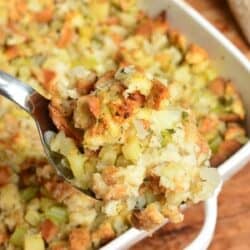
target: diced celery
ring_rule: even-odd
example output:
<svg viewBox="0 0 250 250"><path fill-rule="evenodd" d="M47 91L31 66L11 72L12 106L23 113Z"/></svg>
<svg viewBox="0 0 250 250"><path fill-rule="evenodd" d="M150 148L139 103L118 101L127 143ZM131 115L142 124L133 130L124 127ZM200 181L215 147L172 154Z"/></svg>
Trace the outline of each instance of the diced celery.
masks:
<svg viewBox="0 0 250 250"><path fill-rule="evenodd" d="M221 137L219 136L215 136L215 138L209 142L209 145L213 153L217 152L218 148L222 141Z"/></svg>
<svg viewBox="0 0 250 250"><path fill-rule="evenodd" d="M205 73L208 80L208 81L212 81L213 80L217 77L217 73L215 69L211 67L209 67L206 71Z"/></svg>
<svg viewBox="0 0 250 250"><path fill-rule="evenodd" d="M27 226L25 225L20 225L22 226L17 226L15 229L15 230L12 234L10 238L10 243L14 245L15 246L19 247L23 247L25 234L27 233Z"/></svg>
<svg viewBox="0 0 250 250"><path fill-rule="evenodd" d="M76 179L81 180L84 176L84 164L86 160L86 159L83 155L78 152L74 151L72 151L68 156L68 160L70 164L70 167Z"/></svg>
<svg viewBox="0 0 250 250"><path fill-rule="evenodd" d="M117 158L116 163L117 166L125 166L129 165L129 161L126 159L125 158L123 155L119 155Z"/></svg>
<svg viewBox="0 0 250 250"><path fill-rule="evenodd" d="M146 192L145 194L145 198L147 203L151 203L155 201L155 199L156 199L154 194L150 192Z"/></svg>
<svg viewBox="0 0 250 250"><path fill-rule="evenodd" d="M36 187L28 187L21 191L21 197L24 202L28 202L29 201L35 197L38 191L38 188Z"/></svg>
<svg viewBox="0 0 250 250"><path fill-rule="evenodd" d="M128 139L127 143L123 145L122 150L123 154L125 158L126 159L130 161L135 162L137 161L141 154L141 146L139 141L136 137L132 137Z"/></svg>
<svg viewBox="0 0 250 250"><path fill-rule="evenodd" d="M30 225L35 226L39 224L41 220L41 215L38 211L31 209L30 209L26 212L25 217L25 219Z"/></svg>
<svg viewBox="0 0 250 250"><path fill-rule="evenodd" d="M41 235L40 234L28 235L29 234L25 235L24 244L24 250L45 250L45 245Z"/></svg>
<svg viewBox="0 0 250 250"><path fill-rule="evenodd" d="M166 129L168 130L163 130L161 133L162 138L161 145L163 147L165 147L170 141L171 143L172 137L172 133L173 135L174 131L173 129Z"/></svg>
<svg viewBox="0 0 250 250"><path fill-rule="evenodd" d="M182 118L185 122L189 116L189 113L185 111L183 111L182 114Z"/></svg>
<svg viewBox="0 0 250 250"><path fill-rule="evenodd" d="M52 200L48 198L43 198L45 197L41 198L40 203L41 209L44 213L46 211L56 203Z"/></svg>
<svg viewBox="0 0 250 250"><path fill-rule="evenodd" d="M45 216L49 219L53 221L58 224L62 224L67 222L68 220L68 213L65 207L57 205L58 206L53 206L48 209L45 213Z"/></svg>
<svg viewBox="0 0 250 250"><path fill-rule="evenodd" d="M74 142L71 138L66 137L64 133L60 132L52 140L51 144L50 144L52 151L58 152L67 158L69 164L74 176L79 180L81 180L84 176L84 164L86 160L86 158L81 154L80 153L76 146Z"/></svg>
<svg viewBox="0 0 250 250"><path fill-rule="evenodd" d="M221 105L217 105L216 107L212 109L212 111L218 114L222 114L225 113L225 107L224 107Z"/></svg>

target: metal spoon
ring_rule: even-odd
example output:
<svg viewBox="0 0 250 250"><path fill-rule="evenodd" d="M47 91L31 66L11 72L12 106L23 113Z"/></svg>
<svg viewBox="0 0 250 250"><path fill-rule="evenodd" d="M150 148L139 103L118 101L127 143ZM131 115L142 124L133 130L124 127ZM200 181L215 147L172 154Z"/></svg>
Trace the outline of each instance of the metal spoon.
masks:
<svg viewBox="0 0 250 250"><path fill-rule="evenodd" d="M55 152L51 151L49 144L52 135L58 132L53 123L50 117L48 107L49 101L37 92L31 87L8 74L4 72L0 71L0 94L16 104L32 116L35 121L45 153L46 153L49 163L53 166L57 174L63 178L72 185L90 195L89 191L82 190L73 180L73 175L71 170L65 164L65 158L61 155Z"/></svg>

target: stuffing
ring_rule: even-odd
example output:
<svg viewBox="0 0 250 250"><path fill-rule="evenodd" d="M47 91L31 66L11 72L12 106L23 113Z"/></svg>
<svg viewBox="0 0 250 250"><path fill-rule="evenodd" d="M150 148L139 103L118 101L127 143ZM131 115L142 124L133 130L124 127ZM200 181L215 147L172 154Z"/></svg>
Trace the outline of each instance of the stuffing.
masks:
<svg viewBox="0 0 250 250"><path fill-rule="evenodd" d="M69 235L69 249L72 250L86 250L90 248L91 242L89 231L85 228L76 228L72 230Z"/></svg>
<svg viewBox="0 0 250 250"><path fill-rule="evenodd" d="M217 186L209 178L202 180L199 176L203 168L208 167L207 163L210 156L210 150L206 142L201 136L196 126L196 120L191 111L171 102L171 96L167 87L161 81L147 77L144 71L135 67L126 66L120 68L114 73L100 77L89 94L84 95L75 100L74 127L79 127L79 122L83 122L82 130L81 147L77 146L77 142L67 136L62 130L51 139L51 150L63 155L67 160L76 180L79 184L84 183L81 187L92 191L97 199L101 200L105 206L105 213L112 214L110 206L115 202L121 207L129 210L133 214L137 209L141 194L145 196L149 193L153 194L156 201L166 205L170 203L172 207L176 212L173 216L177 217L178 209L183 202L203 199L206 193L208 198L212 191L205 186ZM155 219L154 214L150 209L152 201L146 201L140 212L134 214L139 222L132 224L149 229L157 225L161 222L149 222L150 218ZM144 121L141 125L146 132L143 138L137 136L138 120ZM210 121L202 120L200 130L209 130ZM165 218L160 209L156 218ZM192 185L194 178L199 189L195 190ZM203 194L200 199L199 192ZM212 131L216 128L213 124ZM217 170L211 169L216 174ZM140 79L141 84L136 83ZM120 120L116 118L122 116ZM176 220L169 217L170 220Z"/></svg>
<svg viewBox="0 0 250 250"><path fill-rule="evenodd" d="M153 227L156 227L161 225L164 221L164 217L158 210L157 206L152 203L144 210L142 211L134 211L134 213L132 215L131 222L132 220L132 225L140 229L151 229L153 224Z"/></svg>
<svg viewBox="0 0 250 250"><path fill-rule="evenodd" d="M226 160L248 140L244 126L245 110L241 99L231 80L221 77L204 49L195 44L190 44L184 35L172 28L165 18L165 13L161 13L158 17L152 18L139 9L135 0L93 0L89 1L75 0L56 1L48 0L0 0L0 68L27 83L48 99L51 118L58 130L51 142L51 149L65 157L65 162L72 171L75 182L90 194L94 194L99 200L93 198L75 189L59 177L48 163L43 151L34 121L25 113L3 98L0 98L0 238L0 249L50 250L90 250L99 248L132 227L150 230L162 224L166 218L175 224L184 218L179 206L184 203L192 204L207 199L219 183L218 172L211 166L216 166Z"/></svg>

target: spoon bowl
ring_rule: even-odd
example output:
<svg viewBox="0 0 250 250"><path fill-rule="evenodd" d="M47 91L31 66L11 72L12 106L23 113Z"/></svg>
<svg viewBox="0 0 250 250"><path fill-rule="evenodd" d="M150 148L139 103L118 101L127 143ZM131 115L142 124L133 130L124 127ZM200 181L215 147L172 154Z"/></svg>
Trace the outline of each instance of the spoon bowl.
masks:
<svg viewBox="0 0 250 250"><path fill-rule="evenodd" d="M73 186L89 195L89 192L80 188L74 181L73 174L69 167L65 166L65 157L58 153L54 152L50 149L50 141L57 132L58 132L51 119L49 113L49 101L28 85L24 83L12 76L0 70L0 94L16 104L21 108L31 115L35 121L45 153L49 162L55 170L58 175L64 179Z"/></svg>

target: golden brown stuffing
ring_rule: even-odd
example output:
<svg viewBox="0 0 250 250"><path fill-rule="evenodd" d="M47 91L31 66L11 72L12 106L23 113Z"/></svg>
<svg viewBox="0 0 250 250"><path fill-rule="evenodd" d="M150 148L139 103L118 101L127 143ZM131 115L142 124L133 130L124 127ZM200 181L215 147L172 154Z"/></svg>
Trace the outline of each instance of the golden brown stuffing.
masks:
<svg viewBox="0 0 250 250"><path fill-rule="evenodd" d="M204 117L199 123L199 131L203 134L209 133L210 132L216 130L219 123L219 122L216 118L207 116L208 117Z"/></svg>
<svg viewBox="0 0 250 250"><path fill-rule="evenodd" d="M241 147L241 143L238 141L234 139L230 139L232 140L226 140L222 142L219 146L218 152L214 155L212 157L210 161L212 166L217 166L222 163L229 157L233 154Z"/></svg>
<svg viewBox="0 0 250 250"><path fill-rule="evenodd" d="M98 119L100 115L100 99L99 101L98 97L92 96L88 96L87 99L87 103L89 107L90 112L93 114L96 119Z"/></svg>
<svg viewBox="0 0 250 250"><path fill-rule="evenodd" d="M68 198L69 197L76 192L79 192L75 189L69 184L65 182L53 180L45 183L45 187L52 197L59 202L61 202Z"/></svg>
<svg viewBox="0 0 250 250"><path fill-rule="evenodd" d="M66 22L65 22L64 26L62 28L60 36L58 42L57 41L57 46L60 48L64 48L71 44L74 36L74 31L72 27Z"/></svg>
<svg viewBox="0 0 250 250"><path fill-rule="evenodd" d="M215 95L219 96L219 97L224 95L225 91L226 83L225 79L224 79L220 77L215 79L209 84L209 88Z"/></svg>
<svg viewBox="0 0 250 250"><path fill-rule="evenodd" d="M127 197L127 191L123 184L116 184L112 186L104 196L103 199L106 201L115 200L119 200L123 199Z"/></svg>
<svg viewBox="0 0 250 250"><path fill-rule="evenodd" d="M54 236L55 238L59 230L58 226L50 220L48 219L47 219L41 223L40 228L41 234L43 238L46 242L48 242L52 240L53 240Z"/></svg>
<svg viewBox="0 0 250 250"><path fill-rule="evenodd" d="M165 18L165 12L164 12L160 15L156 17L158 18L152 19L148 18L150 17L145 16L144 18L138 26L135 33L138 35L147 36L145 37L151 36L153 32L155 32L166 33L168 29L169 26Z"/></svg>
<svg viewBox="0 0 250 250"><path fill-rule="evenodd" d="M102 200L96 200L76 190L59 178L46 161L34 123L26 115L9 103L1 100L0 125L0 157L3 161L0 170L0 204L6 211L1 210L0 237L0 248L13 249L23 244L22 239L18 242L13 241L16 232L37 237L46 250L92 250L100 247L133 226L149 230L161 224L164 216L173 222L179 222L183 217L179 208L182 203L207 199L216 186L216 181L208 175L206 180L195 178L192 173L213 172L212 176L216 178L216 170L205 171L209 166L210 146L214 155L211 162L219 164L245 143L246 139L243 123L245 112L239 95L230 81L219 77L206 52L196 45L189 45L183 35L169 26L164 13L153 19L137 8L135 0L95 0L91 1L73 0L58 1L48 0L0 0L0 68L27 83L51 100L50 111L54 123L61 132L54 137L52 145L55 152L64 153L77 183ZM202 136L198 133L195 119L188 119L194 111Z"/></svg>
<svg viewBox="0 0 250 250"><path fill-rule="evenodd" d="M228 126L228 127L225 133L224 138L226 140L236 139L236 140L244 137L246 132L239 124L235 123L230 123Z"/></svg>
<svg viewBox="0 0 250 250"><path fill-rule="evenodd" d="M234 113L224 113L219 116L219 117L222 121L227 122L239 122L241 121L241 117L238 115Z"/></svg>
<svg viewBox="0 0 250 250"><path fill-rule="evenodd" d="M155 80L149 96L148 98L147 105L151 108L159 110L162 102L163 101L169 97L169 95L168 88L159 81L157 80Z"/></svg>
<svg viewBox="0 0 250 250"><path fill-rule="evenodd" d="M111 240L115 237L115 233L110 223L108 222L104 222L104 223L100 225L96 231L92 234L92 238L93 242L98 242L103 244Z"/></svg>
<svg viewBox="0 0 250 250"><path fill-rule="evenodd" d="M72 230L69 235L69 242L70 246L69 249L72 250L85 250L89 249L90 245L91 245L91 241L90 234L87 228L76 228Z"/></svg>
<svg viewBox="0 0 250 250"><path fill-rule="evenodd" d="M56 73L53 70L43 69L42 74L40 81L41 84L45 89L46 90L50 93L52 94L54 90L55 86L55 82L54 81L56 77Z"/></svg>
<svg viewBox="0 0 250 250"><path fill-rule="evenodd" d="M198 64L202 62L207 59L208 59L208 55L206 51L202 48L194 44L191 44L189 47L185 58L188 63L191 64Z"/></svg>
<svg viewBox="0 0 250 250"><path fill-rule="evenodd" d="M140 187L140 194L142 194L142 195L150 191L151 192L155 195L159 196L158 197L162 195L164 196L166 192L166 188L160 185L160 178L161 177L152 175L148 178L146 183Z"/></svg>
<svg viewBox="0 0 250 250"><path fill-rule="evenodd" d="M9 166L1 166L0 169L0 186L8 184L10 181L11 175L11 171Z"/></svg>
<svg viewBox="0 0 250 250"><path fill-rule="evenodd" d="M132 225L138 228L145 229L151 229L153 224L153 227L156 227L163 223L164 219L163 215L159 212L159 210L155 204L151 204L147 206L147 208L141 211L134 211L131 218Z"/></svg>
<svg viewBox="0 0 250 250"><path fill-rule="evenodd" d="M5 244L8 239L9 238L7 232L4 230L0 230L0 246L4 244L4 242Z"/></svg>
<svg viewBox="0 0 250 250"><path fill-rule="evenodd" d="M80 95L84 95L89 94L91 90L93 90L95 82L96 82L96 78L92 78L94 79L87 79L89 80L83 79L79 79L76 84L76 88L79 94Z"/></svg>
<svg viewBox="0 0 250 250"><path fill-rule="evenodd" d="M103 180L104 180L107 185L111 185L116 184L118 180L117 181L117 177L116 175L118 172L117 168L114 166L108 166L106 167L105 167L102 173Z"/></svg>
<svg viewBox="0 0 250 250"><path fill-rule="evenodd" d="M68 248L66 244L64 243L58 243L54 245L51 247L51 250L68 250Z"/></svg>
<svg viewBox="0 0 250 250"><path fill-rule="evenodd" d="M53 17L53 14L54 8L52 4L49 6L45 8L47 9L44 9L34 14L34 17L35 21L39 22L40 23L47 23L51 21Z"/></svg>
<svg viewBox="0 0 250 250"><path fill-rule="evenodd" d="M18 46L14 45L15 46L10 46L6 48L5 53L6 56L8 60L12 60L22 55L21 54L19 47L18 49Z"/></svg>
<svg viewBox="0 0 250 250"><path fill-rule="evenodd" d="M187 41L185 36L179 32L171 28L168 31L168 36L170 40L170 41L172 44L176 44L182 51L185 51L187 46Z"/></svg>

